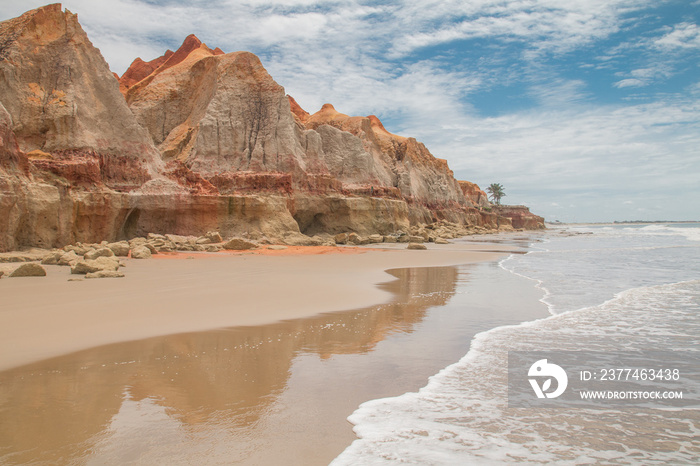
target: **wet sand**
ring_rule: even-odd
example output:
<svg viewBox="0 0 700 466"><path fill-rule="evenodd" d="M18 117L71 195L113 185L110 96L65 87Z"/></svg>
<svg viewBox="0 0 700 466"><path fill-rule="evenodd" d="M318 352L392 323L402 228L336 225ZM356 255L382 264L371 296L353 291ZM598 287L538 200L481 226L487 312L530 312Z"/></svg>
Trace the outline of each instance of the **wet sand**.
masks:
<svg viewBox="0 0 700 466"><path fill-rule="evenodd" d="M495 250L487 245L454 245L432 246L430 251L378 250L363 248L293 248L289 250L264 252L161 254L149 260L126 260L125 278L80 280L82 276L71 275L68 267L46 266L48 277L3 278L0 282L0 370L100 345L177 333L245 325L257 325L315 315L319 313L361 308L389 301L391 295L375 286L393 278L384 271L391 268L454 265L495 259L494 252L477 252L481 249ZM503 245L502 250L515 249Z"/></svg>
<svg viewBox="0 0 700 466"><path fill-rule="evenodd" d="M474 245L445 245L441 251L347 251L343 254L291 254L281 257L242 255L129 262L126 279L71 282L56 273L55 289L104 283L87 298L64 294L62 298L110 318L93 321L89 328L107 335L100 327L115 328L130 340L88 349L0 372L0 463L161 464L327 464L355 439L347 418L362 401L418 390L428 377L465 354L475 333L498 326L545 316L547 312L531 282L501 270L493 260L503 255L469 251ZM106 303L126 300L110 288L132 276L128 289L142 303L128 312L128 323L146 326L145 333L202 325L219 330L136 339L139 329L121 330L127 323ZM68 337L44 346L44 354L67 350ZM150 308L161 318L176 315L181 322L164 326L148 316ZM84 326L85 309L75 305L64 311ZM384 269L418 263L439 267L404 268L386 273ZM62 328L69 334L86 335L84 330L71 331L71 322L64 317ZM351 311L326 313L364 302L374 303ZM218 310L209 310L214 300L227 298L227 305ZM225 328L217 322L246 322L244 327ZM278 314L268 312L276 303L287 303ZM306 317L315 304L326 307L311 317ZM51 326L34 320L46 337ZM282 296L274 290L286 285L290 295ZM3 361L20 359L7 357L7 349L0 351ZM489 250L502 247L490 244L477 246ZM46 308L35 304L30 309L37 313ZM209 288L209 293L196 293L199 287ZM183 307L198 304L185 315ZM333 285L334 296L323 288ZM444 266L472 262L465 267ZM227 292L211 291L222 286Z"/></svg>

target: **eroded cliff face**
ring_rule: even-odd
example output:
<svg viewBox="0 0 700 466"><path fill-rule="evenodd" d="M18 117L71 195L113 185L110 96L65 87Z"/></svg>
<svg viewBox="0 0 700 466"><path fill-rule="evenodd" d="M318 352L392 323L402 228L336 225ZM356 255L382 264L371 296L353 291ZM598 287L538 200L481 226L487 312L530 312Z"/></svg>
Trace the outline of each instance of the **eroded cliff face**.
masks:
<svg viewBox="0 0 700 466"><path fill-rule="evenodd" d="M154 149L147 132L140 126L123 101L107 64L97 49L93 47L78 22L76 15L61 11L61 5L51 5L26 13L20 17L0 23L0 36L2 40L0 55L0 97L13 122L13 131L22 151L43 170L54 172L60 176L72 171L83 181L91 185L102 184L115 190L126 191L137 188L157 174L162 164L158 153Z"/></svg>
<svg viewBox="0 0 700 466"><path fill-rule="evenodd" d="M352 117L337 112L330 103L311 116L274 81L255 55L245 52L219 54L191 35L175 53L169 52L147 64L137 59L121 79L122 90L129 105L139 121L150 133L164 160L177 160L207 180L224 195L257 190L285 193L295 198L294 215L304 232L325 230L328 234L343 231L371 232L441 219L464 222L479 216L472 202L466 198L445 161L433 157L424 145L412 139L390 134L376 116ZM133 77L152 67L152 72L136 84ZM365 197L380 198L382 202L362 201ZM405 207L395 208L392 201L404 202ZM386 211L393 212L384 222Z"/></svg>
<svg viewBox="0 0 700 466"><path fill-rule="evenodd" d="M417 140L390 134L376 117L351 117L336 111L329 103L312 115L305 111L272 79L256 56L246 52L227 53L208 47L192 34L179 49L147 62L137 58L121 77L115 76L80 26L76 16L55 3L0 23L0 216L0 251L27 246L52 247L78 241L93 242L153 233L200 234L214 229L225 235L249 233L283 241L300 233L389 233L441 219L464 224L490 225L487 215L476 208L488 205L459 185L445 161L436 158Z"/></svg>

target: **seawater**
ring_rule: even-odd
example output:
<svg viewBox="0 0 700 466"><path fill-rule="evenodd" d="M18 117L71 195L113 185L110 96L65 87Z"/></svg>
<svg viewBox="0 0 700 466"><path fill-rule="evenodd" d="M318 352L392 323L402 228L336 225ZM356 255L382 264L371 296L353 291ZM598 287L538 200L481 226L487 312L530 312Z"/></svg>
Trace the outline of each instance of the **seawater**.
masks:
<svg viewBox="0 0 700 466"><path fill-rule="evenodd" d="M698 464L700 460L700 409L574 409L544 410L508 408L507 399L507 351L632 351L643 350L700 352L700 224L654 224L650 225L573 226L550 231L531 246L529 254L510 256L499 265L509 272L532 279L552 315L548 318L478 333L464 358L434 375L420 391L363 403L349 418L359 439L346 449L332 464L514 464ZM663 365L664 361L649 361L650 366Z"/></svg>

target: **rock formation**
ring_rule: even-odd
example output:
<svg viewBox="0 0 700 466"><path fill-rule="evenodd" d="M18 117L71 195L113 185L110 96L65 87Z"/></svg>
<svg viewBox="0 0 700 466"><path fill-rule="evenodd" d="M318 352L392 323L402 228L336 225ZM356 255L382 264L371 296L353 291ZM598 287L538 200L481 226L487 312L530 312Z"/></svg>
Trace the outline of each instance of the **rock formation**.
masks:
<svg viewBox="0 0 700 466"><path fill-rule="evenodd" d="M248 233L291 244L303 241L303 234L355 232L364 235L389 233L442 219L467 225L492 225L490 215L478 210L489 203L458 183L444 160L434 158L421 142L389 133L376 117L351 117L338 112L329 103L312 115L303 110L267 72L256 55L245 52L223 53L219 48L211 49L191 34L178 50L147 62L137 58L123 75L117 78L82 29L75 15L55 4L27 12L20 17L0 23L0 217L0 251L27 246L56 247L78 242L116 241L154 233L196 235L216 230L226 237Z"/></svg>
<svg viewBox="0 0 700 466"><path fill-rule="evenodd" d="M20 148L39 169L67 178L74 183L105 186L120 191L127 191L138 187L155 176L162 164L158 152L154 151L148 135L124 104L111 71L99 52L90 42L78 23L76 15L61 12L61 6L56 4L28 12L17 18L0 23L0 35L3 43L0 53L0 94L4 106L13 119L13 130Z"/></svg>
<svg viewBox="0 0 700 466"><path fill-rule="evenodd" d="M468 181L464 181L460 180L458 182L461 189L466 198L473 203L476 207L489 207L488 195L476 184Z"/></svg>
<svg viewBox="0 0 700 466"><path fill-rule="evenodd" d="M528 207L524 206L507 206L496 206L494 210L500 216L509 219L513 228L517 229L536 230L545 228L544 218L531 213Z"/></svg>

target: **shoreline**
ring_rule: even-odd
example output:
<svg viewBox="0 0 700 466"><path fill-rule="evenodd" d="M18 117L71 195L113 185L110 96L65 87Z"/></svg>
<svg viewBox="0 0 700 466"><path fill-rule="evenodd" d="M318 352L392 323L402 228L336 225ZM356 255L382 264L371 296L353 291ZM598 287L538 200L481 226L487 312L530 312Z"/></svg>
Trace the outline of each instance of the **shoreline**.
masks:
<svg viewBox="0 0 700 466"><path fill-rule="evenodd" d="M46 266L47 277L2 279L0 284L4 304L0 310L0 371L99 346L160 336L233 327L262 325L332 312L363 308L389 302L393 296L376 285L397 280L386 271L411 267L453 266L494 260L506 254L518 251L517 247L484 242L431 245L427 251L370 247L292 247L286 250L215 253L186 253L160 254L149 260L126 259L126 278L68 281L74 277L66 267Z"/></svg>
<svg viewBox="0 0 700 466"><path fill-rule="evenodd" d="M313 465L328 464L357 439L347 418L365 401L417 391L435 374L464 356L477 332L528 320L547 314L531 281L511 274L497 265L504 254L481 252L495 245L456 243L425 251L379 251L374 248L356 248L363 254L321 255L345 266L344 276L352 276L355 267L388 269L379 273L381 285L364 287L379 290L389 298L381 304L258 325L232 327L173 334L94 347L0 372L5 402L0 411L9 418L23 418L28 432L43 430L42 442L16 431L0 432L0 444L12 445L18 458L54 460L69 457L78 462L147 464L208 462L219 463ZM209 260L172 260L168 257L160 265L180 263L190 267ZM439 262L465 263L465 258L473 259L465 265L434 265ZM303 257L291 256L293 264L307 263ZM514 244L502 248L505 254L519 248ZM433 266L410 267L418 260ZM407 267L390 268L402 259ZM255 256L241 255L247 262Z"/></svg>

